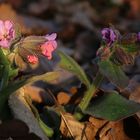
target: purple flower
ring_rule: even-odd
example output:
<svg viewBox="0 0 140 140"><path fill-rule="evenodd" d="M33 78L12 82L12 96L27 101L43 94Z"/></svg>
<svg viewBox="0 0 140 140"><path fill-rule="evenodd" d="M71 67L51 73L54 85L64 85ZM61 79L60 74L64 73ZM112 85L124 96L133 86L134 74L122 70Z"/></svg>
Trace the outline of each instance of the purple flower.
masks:
<svg viewBox="0 0 140 140"><path fill-rule="evenodd" d="M13 25L13 23L12 22L8 20L4 21L0 20L0 45L1 47L8 48L10 46L11 42L15 37L15 31Z"/></svg>
<svg viewBox="0 0 140 140"><path fill-rule="evenodd" d="M102 39L110 46L117 38L117 36L114 31L110 28L105 28L101 31L102 35Z"/></svg>
<svg viewBox="0 0 140 140"><path fill-rule="evenodd" d="M137 36L137 40L140 41L140 32L138 32Z"/></svg>

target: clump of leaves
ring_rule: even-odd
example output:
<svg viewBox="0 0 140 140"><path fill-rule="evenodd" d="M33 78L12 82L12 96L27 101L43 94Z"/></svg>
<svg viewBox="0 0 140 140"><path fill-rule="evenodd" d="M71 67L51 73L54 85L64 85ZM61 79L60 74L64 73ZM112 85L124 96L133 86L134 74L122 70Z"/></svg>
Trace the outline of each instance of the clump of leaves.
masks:
<svg viewBox="0 0 140 140"><path fill-rule="evenodd" d="M84 71L71 57L60 51L55 52L60 58L58 66L72 73L79 78L80 81L86 86L86 90L84 95L82 99L75 109L73 115L77 120L71 117L83 130L85 125L81 125L78 121L83 118L87 114L95 117L105 119L110 121L114 121L122 119L130 116L134 114L140 110L140 104L129 100L121 95L121 92L128 86L129 82L129 78L122 69L122 66L132 64L134 63L135 56L138 54L139 50L138 42L140 41L140 34L130 33L131 34L122 35L113 27L108 28L104 28L101 33L102 33L102 43L96 54L97 54L96 61L97 59L98 71L96 76L92 82L89 81L88 77ZM39 64L39 56L42 55L49 61L51 61L53 52L57 47L56 36L56 32L50 35L40 36L34 36L22 37L22 36L11 21L0 21L0 86L0 116L1 120L9 119L11 115L7 101L10 95L15 93L19 89L25 85L36 81L41 80L48 83L60 77L59 71L48 72L44 74L36 76L30 75L26 76L24 75L20 75L20 65L17 60L17 56L24 62L33 65ZM58 128L54 127L55 129L49 127L42 121L40 116L37 110L28 97L26 97L25 108L28 108L37 122L41 130L49 137L51 137L55 134L54 132L55 130L59 136L60 134ZM63 126L65 124L69 131L71 137L74 139L73 132L69 127L66 115L66 110L57 101L51 92L51 95L55 101L57 107L52 107L52 110L47 109L48 116L53 115L50 113L55 112L57 119L62 118ZM116 86L116 90L110 91L95 99L94 97L96 92L100 89L100 86L104 79L107 78L110 82ZM61 125L57 123L53 123L58 127ZM56 120L52 117L49 118L51 122L51 119ZM79 134L82 134L81 130Z"/></svg>

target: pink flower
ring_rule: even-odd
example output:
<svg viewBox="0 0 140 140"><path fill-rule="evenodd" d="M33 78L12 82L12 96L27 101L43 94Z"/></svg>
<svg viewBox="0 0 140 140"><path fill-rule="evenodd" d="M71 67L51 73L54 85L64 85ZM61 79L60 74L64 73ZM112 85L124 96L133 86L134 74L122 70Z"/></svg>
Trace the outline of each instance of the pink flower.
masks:
<svg viewBox="0 0 140 140"><path fill-rule="evenodd" d="M4 21L0 20L0 45L1 47L8 48L10 46L11 42L15 37L15 31L13 25L13 23L12 22L8 20Z"/></svg>
<svg viewBox="0 0 140 140"><path fill-rule="evenodd" d="M58 34L54 33L50 35L46 35L45 38L49 41L45 42L42 46L41 44L41 50L42 54L48 58L50 60L52 57L52 53L57 47L57 43L55 39L56 39L57 35Z"/></svg>
<svg viewBox="0 0 140 140"><path fill-rule="evenodd" d="M34 55L28 55L27 58L28 62L32 64L36 64L38 61L38 57L37 57Z"/></svg>

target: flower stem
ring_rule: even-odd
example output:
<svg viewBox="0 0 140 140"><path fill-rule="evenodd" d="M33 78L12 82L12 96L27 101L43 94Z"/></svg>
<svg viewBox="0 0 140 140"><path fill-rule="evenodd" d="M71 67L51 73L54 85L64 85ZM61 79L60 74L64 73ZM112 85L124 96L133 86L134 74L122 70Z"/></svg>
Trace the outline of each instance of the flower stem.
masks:
<svg viewBox="0 0 140 140"><path fill-rule="evenodd" d="M104 77L103 76L100 72L98 72L93 83L90 87L85 93L85 94L78 107L82 110L82 111L86 109L89 104L91 99L95 93L97 89L100 85Z"/></svg>

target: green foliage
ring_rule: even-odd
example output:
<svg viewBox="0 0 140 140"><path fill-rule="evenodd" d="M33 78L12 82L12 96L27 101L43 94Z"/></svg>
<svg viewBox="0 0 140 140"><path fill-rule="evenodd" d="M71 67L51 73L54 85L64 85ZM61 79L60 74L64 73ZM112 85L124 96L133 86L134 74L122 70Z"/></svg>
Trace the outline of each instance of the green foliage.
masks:
<svg viewBox="0 0 140 140"><path fill-rule="evenodd" d="M125 88L128 84L129 83L129 79L122 70L121 67L114 64L109 60L103 60L105 61L101 61L98 63L99 69L99 70L102 74L103 75L106 77L115 85L120 89L121 89Z"/></svg>
<svg viewBox="0 0 140 140"><path fill-rule="evenodd" d="M103 79L103 76L99 73L97 73L96 77L93 83L85 93L85 95L81 102L80 101L79 107L81 110L85 110L90 102L91 98L92 98L96 91L99 87Z"/></svg>
<svg viewBox="0 0 140 140"><path fill-rule="evenodd" d="M33 83L37 81L41 81L40 80L45 82L50 83L60 78L60 76L59 71L54 71L56 72L48 72L44 74L35 76L32 77L27 79L25 83L25 84L29 84Z"/></svg>
<svg viewBox="0 0 140 140"><path fill-rule="evenodd" d="M77 62L74 61L76 60L74 60L69 56L64 53L59 51L58 54L59 55L61 59L59 63L59 66L66 70L67 70L75 74L88 88L90 87L90 83L85 73L82 68L81 68Z"/></svg>
<svg viewBox="0 0 140 140"><path fill-rule="evenodd" d="M52 129L45 124L41 119L39 114L37 110L32 103L32 101L30 100L31 99L26 97L26 100L31 109L39 124L44 133L49 137L52 137L54 133Z"/></svg>
<svg viewBox="0 0 140 140"><path fill-rule="evenodd" d="M92 102L87 108L84 112L95 117L101 118L104 119L111 121L114 121L122 119L130 116L134 114L138 111L140 110L140 104L136 103L132 101L128 100L120 95L116 92L112 91L114 92L106 93L101 97L100 97Z"/></svg>
<svg viewBox="0 0 140 140"><path fill-rule="evenodd" d="M0 119L3 120L8 119L10 116L10 112L8 111L10 111L8 106L8 102L7 101L10 94L11 94L18 89L24 85L25 81L26 80L22 80L18 82L14 82L7 84L9 85L5 87L0 93Z"/></svg>
<svg viewBox="0 0 140 140"><path fill-rule="evenodd" d="M8 84L9 85L5 87L0 93L0 118L3 119L7 119L9 114L10 114L8 107L7 101L10 94L11 94L23 86L27 84L30 84L39 80L43 80L42 81L50 83L50 82L55 80L57 79L59 75L58 72L48 72L50 73L46 73L38 76L35 76L29 79L24 79L17 81L13 82L13 81Z"/></svg>
<svg viewBox="0 0 140 140"><path fill-rule="evenodd" d="M136 53L138 51L138 47L134 44L129 44L125 45L120 45L120 47L124 49L126 52L131 53Z"/></svg>
<svg viewBox="0 0 140 140"><path fill-rule="evenodd" d="M1 76L0 79L0 90L1 90L8 84L9 76L10 64L8 60L4 54L1 48L0 51L0 66L1 64L0 70L1 74L0 75Z"/></svg>

